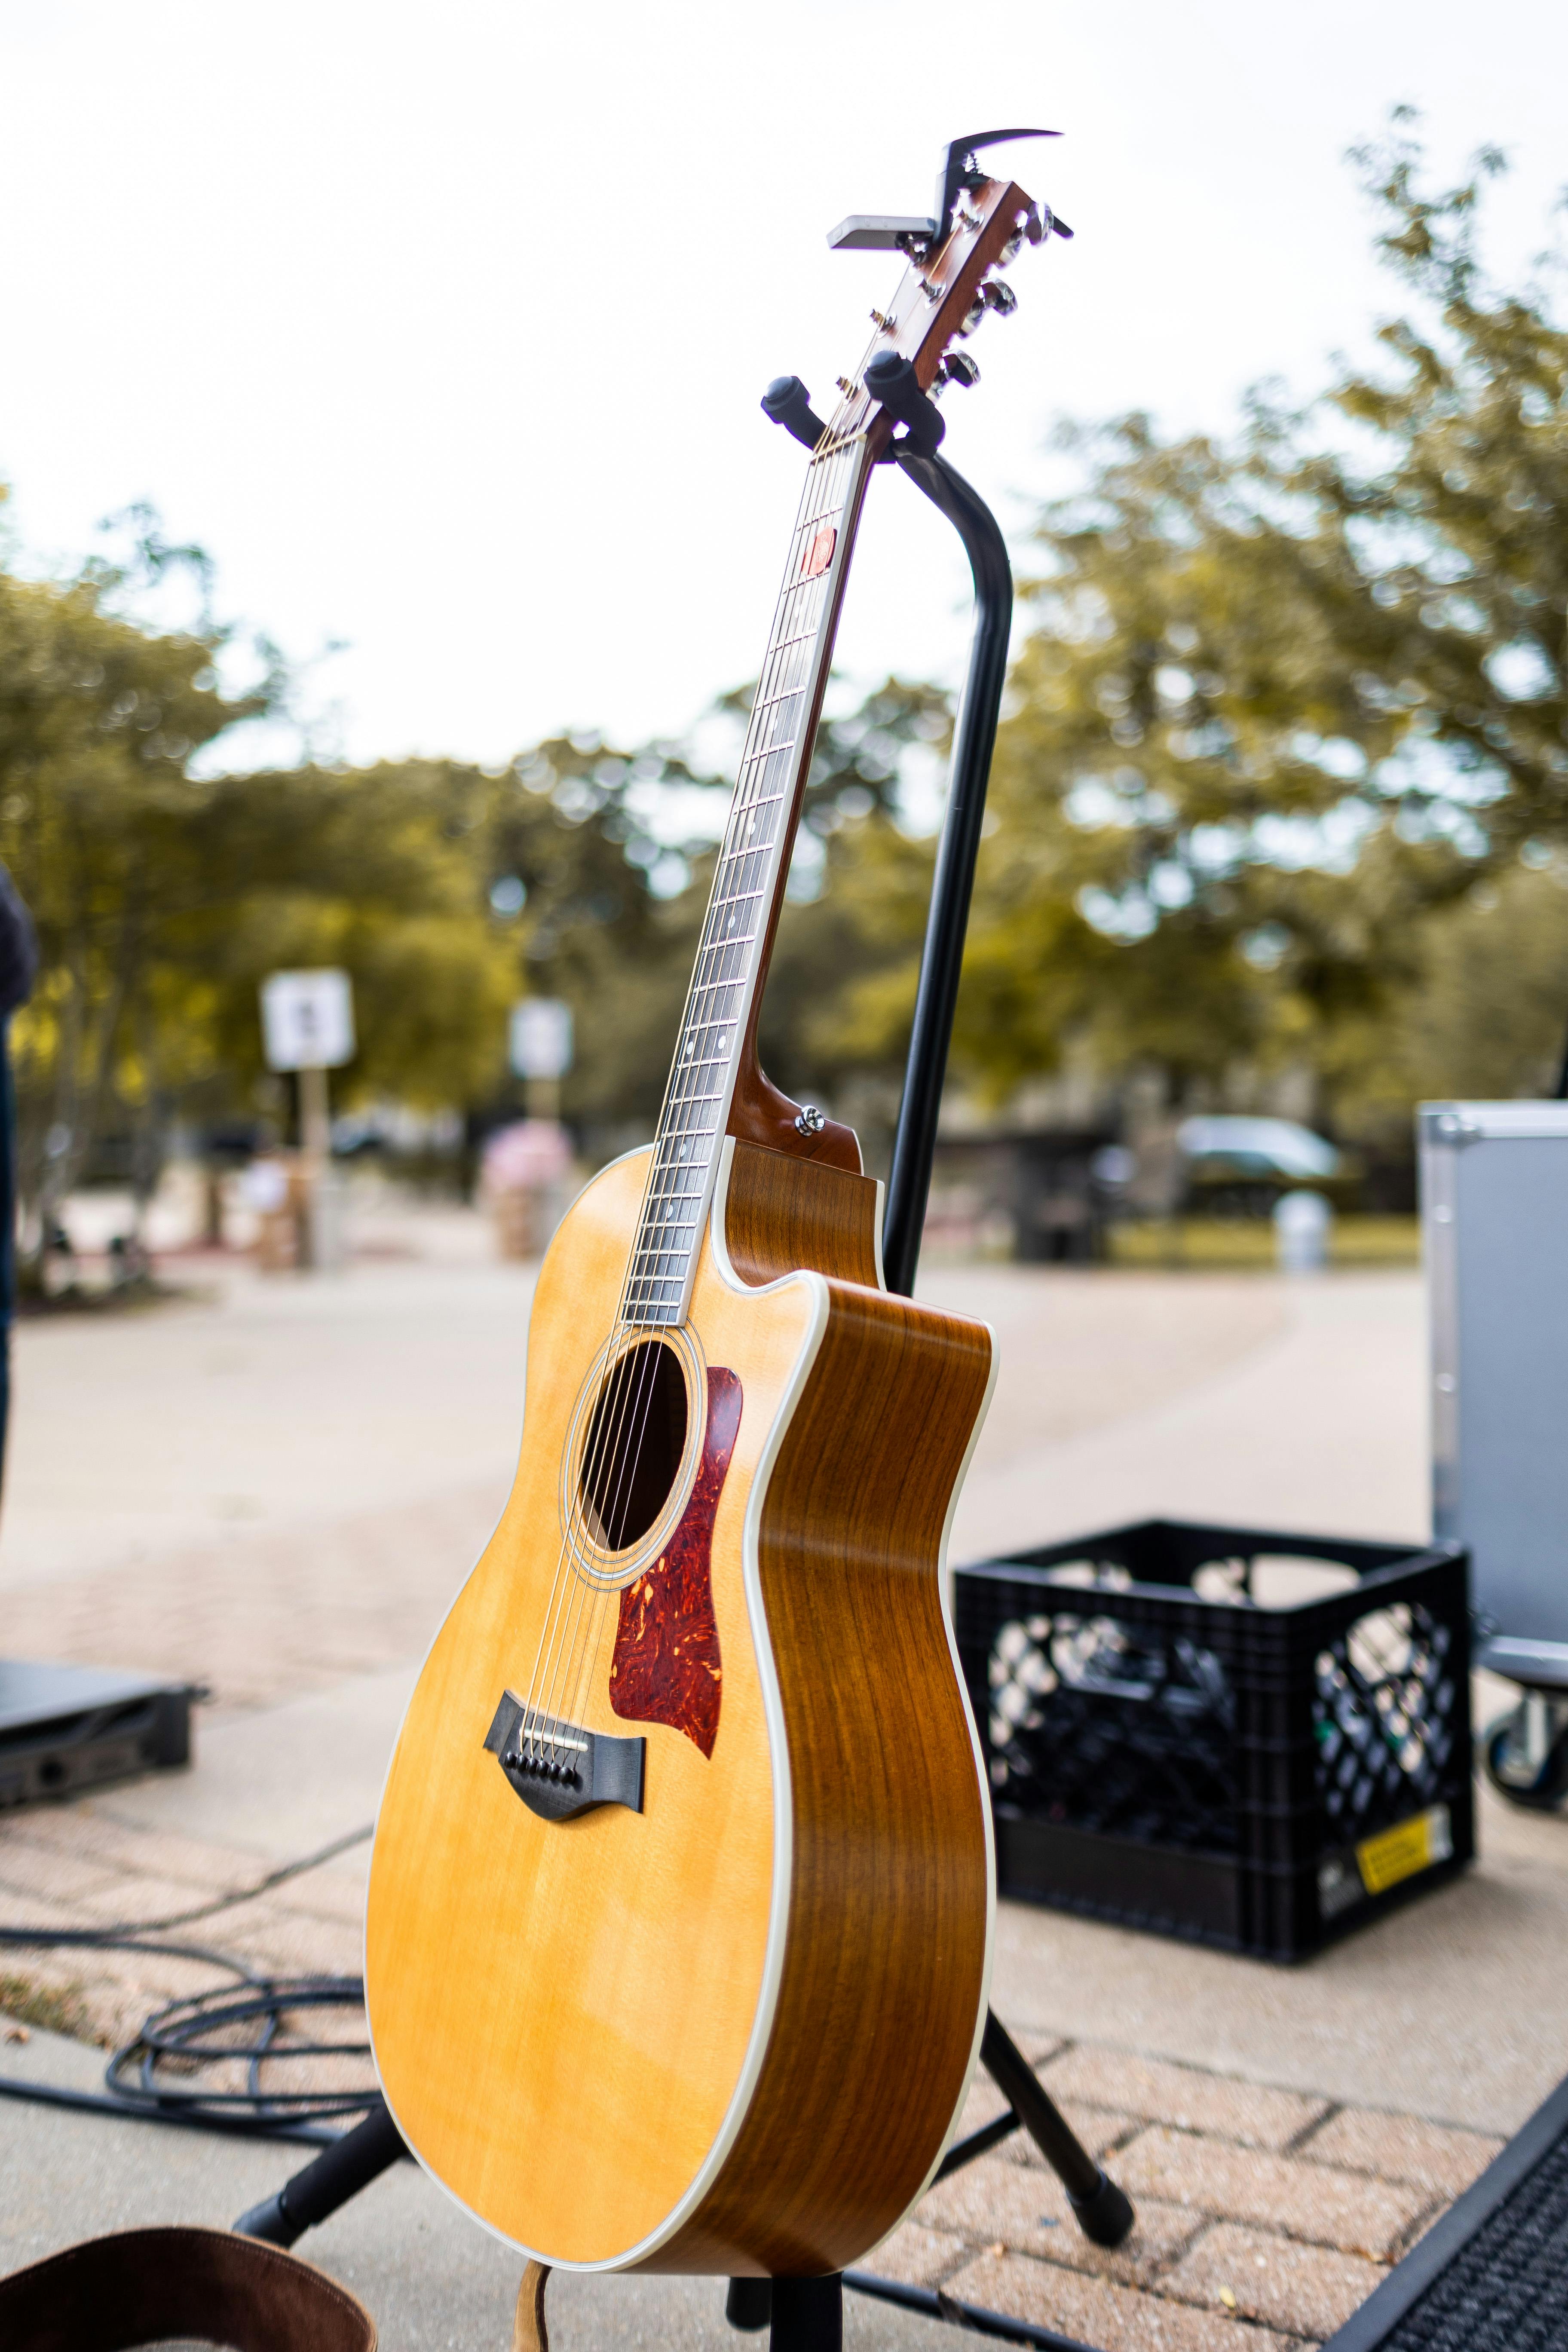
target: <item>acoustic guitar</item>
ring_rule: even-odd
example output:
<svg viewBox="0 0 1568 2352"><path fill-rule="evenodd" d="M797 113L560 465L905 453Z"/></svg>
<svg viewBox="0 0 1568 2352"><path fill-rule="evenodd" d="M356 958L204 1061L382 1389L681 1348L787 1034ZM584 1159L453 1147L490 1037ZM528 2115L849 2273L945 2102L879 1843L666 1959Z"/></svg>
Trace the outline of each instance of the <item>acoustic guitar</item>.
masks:
<svg viewBox="0 0 1568 2352"><path fill-rule="evenodd" d="M928 2183L966 2094L986 2012L994 1896L988 1800L942 1596L946 1535L994 1376L986 1326L886 1292L879 1258L880 1196L849 1129L784 1098L758 1068L755 1025L862 499L895 426L866 380L935 384L952 339L1012 299L994 274L1042 224L1018 185L969 172L944 234L918 241L868 353L813 447L655 1141L606 1167L575 1201L543 1259L531 1318L521 1467L500 1523L433 1643L401 1730L380 1811L369 1886L365 1978L375 2061L391 2113L417 2158L471 2214L541 2263L568 2267L798 2276L844 2268L893 2229Z"/></svg>

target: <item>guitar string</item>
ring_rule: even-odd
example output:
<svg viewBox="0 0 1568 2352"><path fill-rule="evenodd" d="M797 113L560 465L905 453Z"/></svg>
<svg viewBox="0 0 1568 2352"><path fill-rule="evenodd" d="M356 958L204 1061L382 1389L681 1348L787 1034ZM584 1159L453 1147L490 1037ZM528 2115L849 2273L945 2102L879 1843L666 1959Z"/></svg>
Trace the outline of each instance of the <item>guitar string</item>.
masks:
<svg viewBox="0 0 1568 2352"><path fill-rule="evenodd" d="M607 1513L602 1514L601 1522L605 1538L610 1540L618 1530L625 1494L633 1486L646 1441L657 1360L655 1341L639 1367L639 1377L635 1382L622 1371L618 1381L616 1375L632 1351L621 1352L601 1382L601 1401L615 1400L610 1414L599 1413L599 1442L593 1444L594 1462L584 1464L582 1482L592 1489L591 1477L604 1454L621 1455L620 1473ZM604 1587L580 1575L572 1580L578 1588L577 1606L557 1628L562 1638L551 1646L556 1654L546 1685L552 1699L557 1688L563 1690L565 1712L581 1711L573 1702L585 1677L589 1679L602 1644L604 1622L607 1613ZM774 638L790 635L791 606L804 585L799 576L825 515L831 513L841 517L846 500L840 495L840 477L847 470L841 462L854 443L837 433L828 462L810 469L795 535L798 541L809 530L813 533L804 551L798 546L792 548L790 576L779 597L773 634ZM731 838L730 858L735 856L736 817L743 815L761 795L759 787L770 779L767 772L774 759L761 747L749 761L754 773L742 779L727 832ZM706 993L716 993L733 984L701 978L704 957L700 952L691 994L694 1003ZM781 688L777 676L768 682L773 687L775 698L781 702L801 699L801 688L794 682ZM660 1154L657 1151L647 1198L659 1199L659 1177L668 1171L659 1166ZM798 634L815 636L820 627L821 605L826 593L826 583L820 594L808 600L817 608L814 616L816 627ZM678 1062L669 1090L675 1105L685 1106L678 1087L683 1066ZM612 1338L612 1346L624 1334L630 1337L630 1318L617 1316L617 1329ZM719 1024L711 1014L692 1025L698 1031L715 1029ZM628 1297L639 1252L634 1255L623 1297ZM694 1232L681 1253L689 1262L698 1239ZM720 926L717 938L706 943L709 961L723 936ZM637 1433L635 1446L623 1452L624 1442L635 1426ZM770 824L769 836L763 846L769 853L776 845ZM765 742L768 721L763 716L759 741ZM556 1716L557 1708L547 1701L544 1713ZM712 1148L712 1129L707 1132L710 1159ZM580 1662L575 1675L570 1669L574 1657ZM723 901L716 891L714 913ZM556 1735L546 1733L546 1739L553 1746ZM557 1617L556 1609L550 1607L546 1617ZM661 1143L668 1143L668 1135L661 1135ZM538 1713L537 1706L530 1710L531 1716ZM576 1638L579 1623L582 1638ZM722 881L722 871L715 879ZM689 1197L678 1192L674 1197Z"/></svg>
<svg viewBox="0 0 1568 2352"><path fill-rule="evenodd" d="M639 1424L637 1454L640 1461L641 1441L646 1433L645 1399L634 1393L634 1383L623 1376L618 1385L618 1396L611 1390L615 1402L609 1413L600 1412L598 1429L591 1442L588 1458L584 1461L579 1478L591 1493L599 1483L598 1475L604 1455L619 1454L629 1424ZM558 1659L564 1654L569 1643L570 1630L568 1625L561 1623L557 1608L552 1604L547 1611L547 1620L555 1619L553 1630L563 1638L551 1643L545 1653L547 1668L546 1689L552 1692L559 1682ZM816 520L822 503L820 498L805 495L802 502L805 511L795 533L797 540ZM790 592L795 585L801 560L797 550L792 550L791 576L788 589L781 593L780 607L787 611ZM616 1330L612 1336L612 1349L631 1323L631 1318L623 1312L616 1319ZM680 1066L678 1062L670 1092L676 1102L685 1107L679 1086ZM711 983L701 981L700 971L702 960L700 956L698 977L693 989L693 996L700 996ZM615 1369L612 1364L601 1383L601 1398L615 1379ZM634 1255L632 1268L628 1270L628 1280L623 1293L623 1304L631 1288L630 1275L635 1269L639 1251ZM820 483L826 467L816 470L815 482L809 476L807 488L814 488ZM743 794L755 790L755 779L742 778ZM609 1514L610 1532L614 1531L618 1512L613 1504ZM540 1688L536 1675L531 1678L534 1693ZM568 1497L568 1509L574 1509L574 1498ZM646 1250L646 1237L639 1233L639 1239ZM530 1710L531 1716L539 1712L537 1705ZM708 942L709 960L714 943ZM765 766L765 761L759 761L753 765ZM545 1712L554 1713L553 1707L547 1706ZM552 1604L556 1601L552 1591ZM646 1381L637 1386L647 1386ZM656 1181L658 1172L656 1155Z"/></svg>
<svg viewBox="0 0 1568 2352"><path fill-rule="evenodd" d="M689 1055L696 1044L725 1050L731 1012L716 1002L737 992L739 980L716 976L724 961L724 938L730 925L721 919L728 898L761 895L725 888L727 870L774 848L771 832L751 851L754 820L747 822L777 760L767 743L770 722L765 708L755 712L754 744L748 744L722 842L707 933L700 950L691 991L694 1018L684 1025ZM661 1138L650 1175L648 1200L655 1223L669 1224L672 1203L684 1204L697 1190L685 1140L670 1160L669 1145L692 1131L684 1116L692 1083L712 1056L704 1051L692 1064L679 1058L669 1128ZM801 573L825 512L837 511L840 464L836 460L809 475L794 537L787 582L780 591L773 634L774 640L790 637ZM626 1451L609 1515L614 1525L620 1525L624 1495L634 1492L652 1417L652 1383L630 1408ZM570 1704L578 1708L597 1663L608 1612L607 1596L600 1598L586 1618L577 1647L578 1671L568 1682ZM763 682L782 704L799 698L794 672L770 660ZM699 1241L694 1230L681 1250L688 1259ZM707 1155L710 1157L713 1139L711 1129L706 1131Z"/></svg>
<svg viewBox="0 0 1568 2352"><path fill-rule="evenodd" d="M733 1014L702 1000L721 998L740 989L742 980L710 976L723 962L726 923L720 919L729 898L761 897L761 887L751 893L725 889L726 867L735 867L752 856L770 857L775 844L770 830L752 850L752 814L779 756L766 744L770 722L765 708L755 712L755 750L748 743L722 841L706 938L700 950L690 994L697 1016L686 1028L689 1053L694 1037L708 1045L717 1030L721 1051ZM780 593L763 684L783 704L800 697L795 670L773 662L777 640L791 637L802 572L825 514L838 511L842 465L836 459L809 477L794 537L787 580ZM695 1168L681 1169L682 1145L673 1164L669 1161L668 1144L685 1130L678 1120L663 1139L650 1175L649 1196L653 1203L691 1198ZM609 1613L607 1595L598 1601L580 1643L578 1673L571 1689L573 1706L580 1707L596 1670ZM651 1399L634 1416L637 1425L621 1483L635 1487L651 1419ZM672 1109L685 1108L678 1080ZM695 1066L678 1061L678 1069L698 1071L705 1054ZM685 1248L688 1255L699 1244L694 1230ZM710 1129L707 1147L711 1152L713 1138ZM705 1399L693 1400L702 1412Z"/></svg>
<svg viewBox="0 0 1568 2352"><path fill-rule="evenodd" d="M853 451L854 440L838 436L829 461L807 478L816 496L804 499L795 538L805 545L793 548L789 575L779 597L773 639L762 682L779 704L800 700L803 690L798 672L810 665L787 640L792 636L790 606L805 587L815 587L816 582L804 583L800 575L826 518L830 516L841 522L850 497L854 467L841 461ZM775 755L768 750L760 750L745 761L727 826L715 885L722 885L724 865L752 854L769 856L778 843L772 827L782 823L782 804L770 821L769 831L755 853L742 848L752 827L742 824L761 798ZM577 1675L567 1677L566 1705L574 1716L581 1712L595 1677L609 1615L608 1595L602 1591L584 1612L583 1637L577 1644ZM638 1426L627 1473L634 1489L651 1415L650 1402L640 1402L632 1417ZM705 981L702 977L703 952L700 952L692 990L693 999L737 985L731 982ZM814 628L796 635L816 638L828 587L824 566L824 585L811 601L816 607ZM781 637L787 642L786 660L770 678L768 671ZM658 1198L659 1177L667 1172L657 1158L650 1174L649 1197ZM710 1013L697 1025L710 1030L728 1017ZM722 926L705 951L710 956L722 939ZM716 887L712 912L717 913L725 901ZM768 720L762 717L762 740L765 742ZM687 1255L700 1244L694 1233ZM626 1585L616 1591L617 1607ZM754 769L749 779L744 772L746 763ZM787 655L795 656L793 675ZM769 698L760 692L758 706Z"/></svg>
<svg viewBox="0 0 1568 2352"><path fill-rule="evenodd" d="M608 1433L594 1449L595 1455L621 1455L620 1473L611 1502L601 1521L607 1539L618 1531L626 1493L634 1489L651 1414L651 1399L658 1361L655 1342L644 1358L636 1383L623 1373L617 1382L616 1374L632 1351L623 1352L600 1382L601 1400L607 1401L606 1391L616 1400L609 1416L600 1413L600 1432L609 1423ZM568 1716L581 1711L584 1685L590 1683L602 1644L607 1612L607 1591L595 1580L578 1575L572 1581L579 1588L576 1608L558 1631L566 1637L554 1645L557 1655L547 1683L552 1697L558 1688L564 1694L561 1711ZM795 536L802 541L810 530L813 535L804 550L793 548L790 575L780 594L773 633L774 640L790 635L790 606L805 585L799 575L826 515L841 518L847 503L848 484L839 478L854 469L845 467L841 461L853 448L856 436L837 432L827 463L811 468L805 495ZM721 873L715 879L722 882L722 864L739 854L737 836L742 830L738 822L762 796L761 786L771 780L768 773L775 756L761 747L748 761L754 773L742 779L727 830L729 846L721 860ZM781 703L801 699L801 686L794 679L786 686L780 683L789 666L786 660L770 681L775 700ZM693 1002L735 984L701 978L704 953L700 953L691 992ZM816 608L812 629L796 633L803 637L816 637L820 628L821 606L826 595L826 572L825 567L823 590L809 600ZM657 1153L647 1198L659 1199L659 1179L671 1171L659 1164L660 1154ZM763 855L777 846L773 828L782 816L782 807L770 824L768 836L759 847ZM611 1344L636 1328L622 1315ZM678 1062L670 1091L676 1104L684 1106L677 1087L682 1066ZM723 939L721 927L716 938L707 943L704 952L710 961ZM693 1026L710 1031L720 1024L710 1013ZM694 1232L681 1252L688 1263L699 1239ZM634 1257L624 1296L628 1296L637 1259ZM635 1444L623 1452L624 1442L635 1427ZM760 740L765 742L767 719L763 717ZM556 1706L546 1704L545 1714L557 1716ZM690 1195L678 1192L662 1197L685 1198ZM553 1747L556 1736L546 1732L545 1740ZM716 891L714 911L724 902ZM706 1130L711 1156L712 1129ZM568 1661L574 1659L578 1668L574 1675ZM668 1142L669 1135L661 1135L661 1143ZM796 654L796 671L803 666ZM556 1616L553 1607L546 1614Z"/></svg>
<svg viewBox="0 0 1568 2352"><path fill-rule="evenodd" d="M649 1425L659 1342L652 1336L659 1327L642 1325L626 1313L639 1258L646 1255L649 1203L694 1197L689 1191L660 1188L660 1179L679 1174L679 1164L672 1170L657 1145L637 1237L622 1294L622 1307L606 1349L607 1368L600 1381L597 1431L590 1423L591 1460L585 1458L577 1480L591 1495L606 1457L615 1465L615 1489L607 1511L600 1510L601 1530L606 1542L618 1532L624 1507L635 1486ZM820 460L814 451L794 537L797 542L812 532L805 549L792 545L790 572L777 600L773 631L763 675L773 706L804 700L804 682L796 682L801 668L809 669L810 662L790 643L793 601L817 583L801 581L800 572L826 517L832 515L842 524L855 466L844 466L864 432L845 431L858 390L857 386L847 397L824 438L831 443ZM542 1707L538 1672L542 1659L547 1663L546 1689L550 1696L561 1689L570 1713L581 1713L585 1684L590 1685L600 1651L610 1593L618 1601L624 1587L606 1587L579 1572L570 1580L576 1589L577 1606L563 1612L557 1605L561 1573L573 1549L569 1526L552 1586L524 1719L524 1736L532 1748L541 1717L557 1713L547 1700ZM783 821L782 804L769 824L768 835L756 850L741 848L747 831L739 821L753 813L778 754L763 746L770 723L764 706L757 733L758 750L745 751L715 883L722 886L725 864L759 853L766 856L775 888L778 877L773 854L779 843L773 827ZM715 934L701 943L688 1003L697 1006L704 995L716 995L749 978L756 933L744 950L740 974L727 982L701 977L705 961L712 970L716 950L722 950L722 927L710 924ZM647 1331L647 1350L633 1379L623 1370L634 1350L619 1349L619 1342L640 1328ZM808 600L816 608L811 629L796 634L806 641L817 637L831 575L830 564L823 568L821 591ZM678 1091L683 1065L678 1058L666 1096L670 1109L685 1109L690 1097ZM687 1270L700 1240L694 1230L679 1251L654 1254L684 1257ZM721 1023L710 1012L691 1025L696 1031L713 1031ZM662 1120L659 1145L666 1145L675 1134L692 1134L691 1128L666 1129ZM710 1165L716 1142L712 1129L694 1130L703 1135ZM769 666L781 649L786 657L769 677ZM710 917L725 903L716 888ZM545 1732L543 1743L554 1748L560 1735ZM567 1496L568 1519L575 1516L575 1498ZM731 895L762 898L762 890ZM697 1174L698 1165L688 1165L687 1175ZM728 1050L739 1051L739 1034ZM609 1413L601 1409L614 1398Z"/></svg>

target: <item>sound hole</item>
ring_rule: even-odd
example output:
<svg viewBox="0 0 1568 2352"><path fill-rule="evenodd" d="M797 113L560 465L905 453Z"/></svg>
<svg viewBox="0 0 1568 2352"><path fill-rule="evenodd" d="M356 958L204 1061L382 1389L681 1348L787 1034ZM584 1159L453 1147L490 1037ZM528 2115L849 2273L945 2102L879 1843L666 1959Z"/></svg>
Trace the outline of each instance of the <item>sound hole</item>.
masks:
<svg viewBox="0 0 1568 2352"><path fill-rule="evenodd" d="M681 1361L675 1350L661 1341L644 1341L620 1358L606 1377L592 1413L579 1475L580 1493L593 1534L607 1549L617 1552L636 1543L657 1520L678 1478L686 1442L688 1421L687 1386Z"/></svg>

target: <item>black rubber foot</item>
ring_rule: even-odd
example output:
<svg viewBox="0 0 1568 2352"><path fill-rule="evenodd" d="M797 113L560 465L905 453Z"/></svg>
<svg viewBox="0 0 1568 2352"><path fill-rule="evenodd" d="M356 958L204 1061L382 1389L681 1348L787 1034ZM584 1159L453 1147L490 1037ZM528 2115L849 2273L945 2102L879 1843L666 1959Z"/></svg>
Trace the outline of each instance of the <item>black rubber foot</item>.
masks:
<svg viewBox="0 0 1568 2352"><path fill-rule="evenodd" d="M235 2233L258 2240L287 2249L292 2246L303 2230L290 2218L279 2192L244 2212L233 2225Z"/></svg>
<svg viewBox="0 0 1568 2352"><path fill-rule="evenodd" d="M748 2332L758 2332L770 2326L772 2312L771 2281L767 2278L732 2277L729 2282L725 2310L726 2319L732 2327Z"/></svg>
<svg viewBox="0 0 1568 2352"><path fill-rule="evenodd" d="M1125 2193L1101 2170L1097 2189L1086 2199L1068 2197L1082 2232L1095 2244L1110 2249L1122 2243L1132 2229L1135 2218L1134 2209Z"/></svg>

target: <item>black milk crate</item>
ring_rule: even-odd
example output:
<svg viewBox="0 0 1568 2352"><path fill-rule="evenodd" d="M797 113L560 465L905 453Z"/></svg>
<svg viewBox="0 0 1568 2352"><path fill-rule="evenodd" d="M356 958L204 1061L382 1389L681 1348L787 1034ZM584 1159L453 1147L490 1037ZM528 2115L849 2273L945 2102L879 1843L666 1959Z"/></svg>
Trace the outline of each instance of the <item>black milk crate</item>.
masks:
<svg viewBox="0 0 1568 2352"><path fill-rule="evenodd" d="M1292 1960L1457 1873L1473 1857L1468 1556L1458 1546L1412 1547L1153 1519L956 1571L956 1638L990 1775L1000 1892L1278 1960Z"/></svg>

